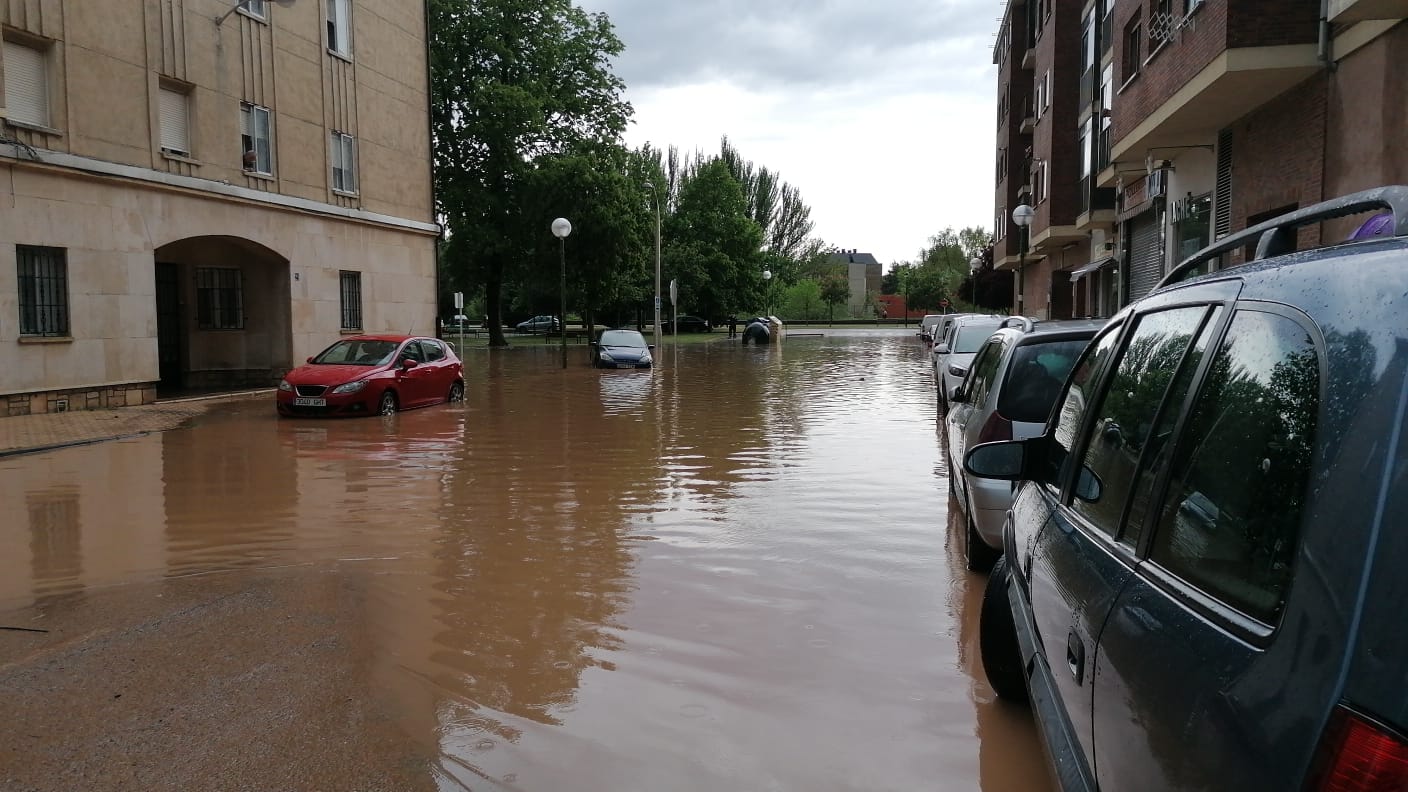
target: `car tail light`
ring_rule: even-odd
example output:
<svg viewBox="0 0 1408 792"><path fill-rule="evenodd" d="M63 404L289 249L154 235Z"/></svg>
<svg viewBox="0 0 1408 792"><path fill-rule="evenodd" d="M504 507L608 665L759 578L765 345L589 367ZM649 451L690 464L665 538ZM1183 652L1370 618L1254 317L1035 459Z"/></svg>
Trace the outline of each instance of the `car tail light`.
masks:
<svg viewBox="0 0 1408 792"><path fill-rule="evenodd" d="M1012 431L1012 423L995 410L990 415L981 428L977 439L977 443L982 443L1011 440L1013 438Z"/></svg>
<svg viewBox="0 0 1408 792"><path fill-rule="evenodd" d="M1321 741L1316 773L1306 788L1320 792L1400 792L1408 788L1408 744L1403 737L1376 723L1341 706L1336 709Z"/></svg>

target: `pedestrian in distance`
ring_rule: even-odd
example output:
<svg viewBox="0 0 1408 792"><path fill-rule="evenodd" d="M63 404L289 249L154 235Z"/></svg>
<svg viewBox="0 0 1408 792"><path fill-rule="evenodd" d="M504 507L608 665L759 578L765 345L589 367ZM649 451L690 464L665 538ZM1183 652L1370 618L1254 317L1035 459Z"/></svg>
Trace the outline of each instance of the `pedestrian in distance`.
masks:
<svg viewBox="0 0 1408 792"><path fill-rule="evenodd" d="M728 338L736 338L738 334L737 329L738 320L736 315L731 314L727 318L729 333Z"/></svg>

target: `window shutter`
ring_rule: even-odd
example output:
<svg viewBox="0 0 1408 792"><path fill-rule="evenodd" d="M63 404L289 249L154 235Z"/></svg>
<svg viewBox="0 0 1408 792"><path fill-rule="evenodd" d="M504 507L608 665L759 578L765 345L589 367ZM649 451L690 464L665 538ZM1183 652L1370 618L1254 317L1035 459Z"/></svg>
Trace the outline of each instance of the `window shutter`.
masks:
<svg viewBox="0 0 1408 792"><path fill-rule="evenodd" d="M1230 234L1232 222L1231 203L1233 162L1232 157L1232 129L1226 128L1219 132L1217 143L1216 180L1214 193L1213 226L1212 240L1218 240Z"/></svg>
<svg viewBox="0 0 1408 792"><path fill-rule="evenodd" d="M45 52L6 41L3 45L5 76L5 105L12 120L44 126L50 125L48 86Z"/></svg>
<svg viewBox="0 0 1408 792"><path fill-rule="evenodd" d="M190 153L189 132L189 112L188 95L162 87L159 92L160 145L162 149L184 155Z"/></svg>

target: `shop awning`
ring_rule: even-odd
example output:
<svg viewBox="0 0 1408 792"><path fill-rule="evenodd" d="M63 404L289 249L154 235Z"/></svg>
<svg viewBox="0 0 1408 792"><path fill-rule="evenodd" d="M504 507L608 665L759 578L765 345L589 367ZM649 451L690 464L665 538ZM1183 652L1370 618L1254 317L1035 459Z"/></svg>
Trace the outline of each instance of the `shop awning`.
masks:
<svg viewBox="0 0 1408 792"><path fill-rule="evenodd" d="M1071 272L1071 282L1076 282L1086 275L1096 271L1114 263L1116 259L1112 255L1087 264Z"/></svg>

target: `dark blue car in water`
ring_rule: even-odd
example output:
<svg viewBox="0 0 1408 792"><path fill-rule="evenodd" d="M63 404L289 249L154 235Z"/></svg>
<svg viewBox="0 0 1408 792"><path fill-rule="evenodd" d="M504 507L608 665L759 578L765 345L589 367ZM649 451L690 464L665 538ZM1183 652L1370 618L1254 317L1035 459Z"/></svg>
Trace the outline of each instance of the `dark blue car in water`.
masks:
<svg viewBox="0 0 1408 792"><path fill-rule="evenodd" d="M1001 697L1030 700L1063 789L1139 790L1408 790L1408 645L1408 471L1408 188L1383 188L1303 209L1230 236L1177 266L1151 295L1124 309L1093 339L1069 376L1042 437L975 446L963 461L969 475L1020 482L1003 532L1003 557L990 575L981 617L981 658L990 681ZM1382 235L1296 252L1297 228L1385 209L1393 215ZM1224 256L1250 246L1249 263L1217 269Z"/></svg>

